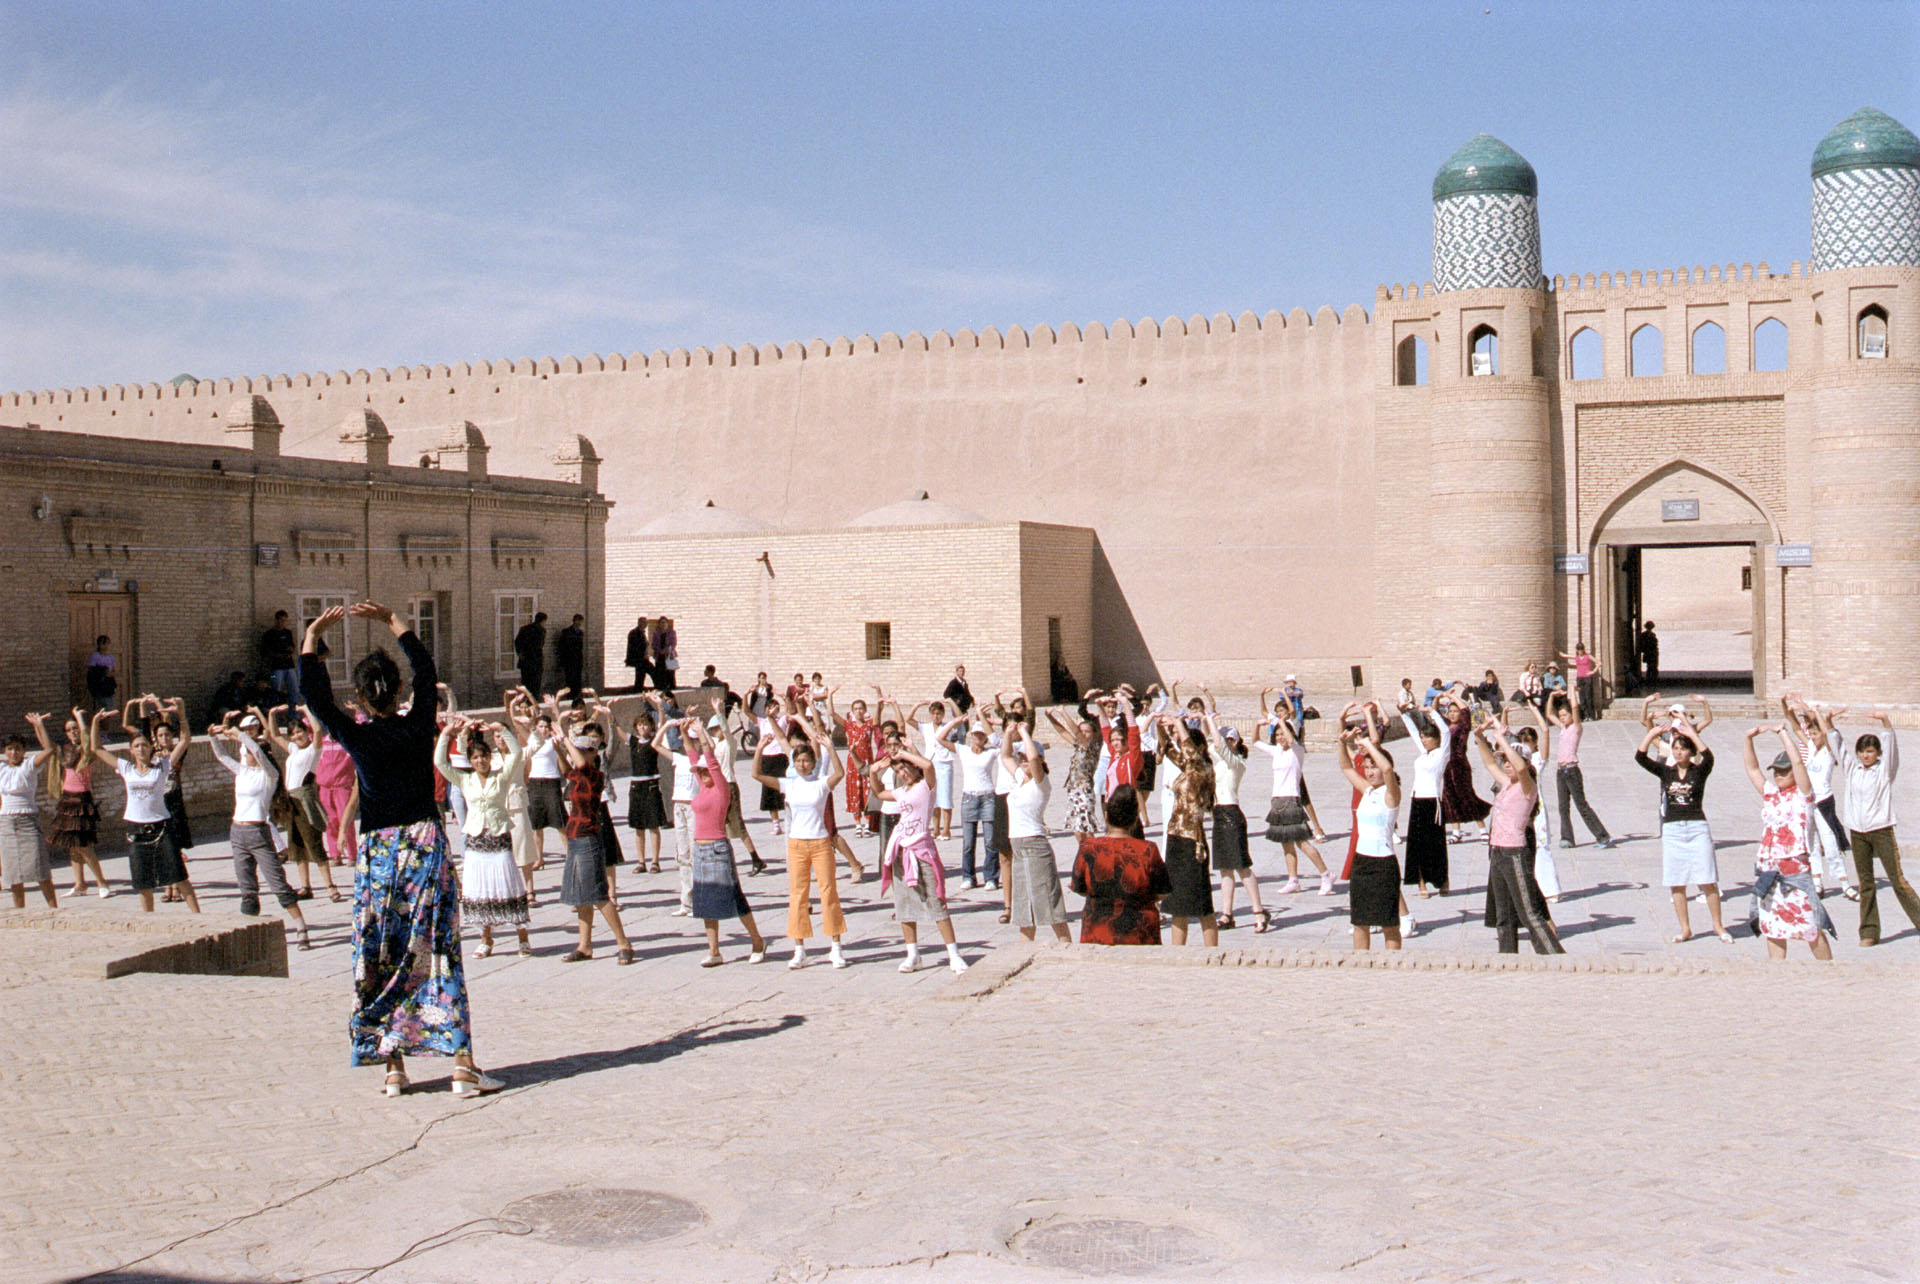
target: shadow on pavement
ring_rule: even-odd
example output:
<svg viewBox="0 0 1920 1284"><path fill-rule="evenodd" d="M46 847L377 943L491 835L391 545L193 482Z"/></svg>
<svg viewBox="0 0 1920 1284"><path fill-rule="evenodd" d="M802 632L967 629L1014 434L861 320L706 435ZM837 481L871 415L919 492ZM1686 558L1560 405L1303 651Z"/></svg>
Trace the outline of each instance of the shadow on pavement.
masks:
<svg viewBox="0 0 1920 1284"><path fill-rule="evenodd" d="M707 1046L776 1035L804 1024L806 1018L797 1014L787 1014L777 1019L725 1021L697 1028L667 1038L612 1051L589 1052L489 1068L513 1088L560 1081L588 1073L656 1063L678 1055L693 1052Z"/></svg>

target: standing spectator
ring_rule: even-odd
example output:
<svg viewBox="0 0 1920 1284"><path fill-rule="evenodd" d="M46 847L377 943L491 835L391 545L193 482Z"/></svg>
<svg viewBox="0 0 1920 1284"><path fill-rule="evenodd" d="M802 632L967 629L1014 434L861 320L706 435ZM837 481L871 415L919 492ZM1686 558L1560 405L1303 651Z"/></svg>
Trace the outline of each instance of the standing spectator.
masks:
<svg viewBox="0 0 1920 1284"><path fill-rule="evenodd" d="M548 616L543 612L538 612L531 623L522 627L516 634L513 642L521 683L536 701L542 696L546 639L545 622Z"/></svg>
<svg viewBox="0 0 1920 1284"><path fill-rule="evenodd" d="M1596 663L1584 642L1576 644L1576 652L1571 655L1560 653L1560 658L1568 663L1578 694L1578 708L1581 720L1587 720L1597 716L1598 710L1595 687Z"/></svg>
<svg viewBox="0 0 1920 1284"><path fill-rule="evenodd" d="M116 673L117 659L111 652L110 638L106 635L96 637L96 647L89 657L85 674L85 683L88 691L97 708L111 708L114 704L118 686Z"/></svg>
<svg viewBox="0 0 1920 1284"><path fill-rule="evenodd" d="M943 692L943 697L947 702L951 703L959 714L964 716L970 712L975 702L966 679L966 670L964 664L956 664L954 674L947 684Z"/></svg>
<svg viewBox="0 0 1920 1284"><path fill-rule="evenodd" d="M1653 621L1645 621L1636 643L1636 653L1645 685L1650 688L1658 686L1660 679L1660 646Z"/></svg>
<svg viewBox="0 0 1920 1284"><path fill-rule="evenodd" d="M555 647L556 657L566 688L571 692L572 704L577 708L583 704L585 649L584 615L576 613L572 618L569 626L558 634Z"/></svg>
<svg viewBox="0 0 1920 1284"><path fill-rule="evenodd" d="M299 702L296 640L289 624L289 613L283 609L274 613L272 627L264 631L259 641L258 648L264 666L268 672L270 685L291 704Z"/></svg>
<svg viewBox="0 0 1920 1284"><path fill-rule="evenodd" d="M643 689L647 677L651 670L649 655L649 634L650 622L648 617L640 616L635 628L628 632L623 663L634 672L633 692L638 693Z"/></svg>
<svg viewBox="0 0 1920 1284"><path fill-rule="evenodd" d="M654 678L657 688L664 692L671 692L676 686L675 673L679 666L677 650L677 634L671 617L662 616L657 620L651 639L650 647L654 663Z"/></svg>

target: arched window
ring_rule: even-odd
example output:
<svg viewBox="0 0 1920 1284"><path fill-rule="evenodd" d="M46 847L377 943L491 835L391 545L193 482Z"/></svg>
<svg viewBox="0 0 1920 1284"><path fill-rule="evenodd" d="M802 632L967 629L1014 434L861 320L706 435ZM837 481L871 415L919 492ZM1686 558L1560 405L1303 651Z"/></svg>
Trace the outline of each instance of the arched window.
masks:
<svg viewBox="0 0 1920 1284"><path fill-rule="evenodd" d="M1658 376L1663 374L1663 337L1658 327L1650 323L1640 327L1633 332L1630 343L1630 375L1634 377Z"/></svg>
<svg viewBox="0 0 1920 1284"><path fill-rule="evenodd" d="M1752 339L1752 368L1756 371L1780 371L1787 369L1788 347L1788 331L1786 325L1777 318L1768 318L1754 329Z"/></svg>
<svg viewBox="0 0 1920 1284"><path fill-rule="evenodd" d="M1498 334L1490 325L1481 325L1471 331L1469 337L1469 376L1498 375Z"/></svg>
<svg viewBox="0 0 1920 1284"><path fill-rule="evenodd" d="M1603 353L1603 342L1599 333L1590 327L1582 327L1572 338L1570 345L1570 370L1572 379L1577 380L1602 378L1604 373Z"/></svg>
<svg viewBox="0 0 1920 1284"><path fill-rule="evenodd" d="M1865 359L1885 359L1888 351L1888 319L1885 310L1878 305L1870 305L1861 311L1858 317L1856 356Z"/></svg>
<svg viewBox="0 0 1920 1284"><path fill-rule="evenodd" d="M1426 342L1419 335L1409 335L1397 344L1395 384L1399 386L1422 386L1428 382L1428 356Z"/></svg>
<svg viewBox="0 0 1920 1284"><path fill-rule="evenodd" d="M1694 375L1711 374L1724 374L1726 370L1726 334L1719 324L1708 321L1695 328L1692 336L1691 371Z"/></svg>

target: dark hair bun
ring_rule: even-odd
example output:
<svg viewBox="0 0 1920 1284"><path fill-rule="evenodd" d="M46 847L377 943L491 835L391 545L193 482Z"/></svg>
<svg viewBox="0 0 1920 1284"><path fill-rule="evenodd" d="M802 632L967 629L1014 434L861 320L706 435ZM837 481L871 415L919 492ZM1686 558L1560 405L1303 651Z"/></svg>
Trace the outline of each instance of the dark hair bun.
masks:
<svg viewBox="0 0 1920 1284"><path fill-rule="evenodd" d="M392 708L398 700L401 682L399 668L391 656L383 649L376 649L355 664L353 676L356 691L364 703L374 712L384 712Z"/></svg>

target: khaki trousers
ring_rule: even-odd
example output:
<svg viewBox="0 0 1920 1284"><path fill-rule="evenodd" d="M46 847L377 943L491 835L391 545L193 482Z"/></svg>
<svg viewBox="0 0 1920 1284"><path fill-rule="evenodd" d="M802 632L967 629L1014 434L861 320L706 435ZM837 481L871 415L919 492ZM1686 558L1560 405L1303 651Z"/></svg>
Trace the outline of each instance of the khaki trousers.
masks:
<svg viewBox="0 0 1920 1284"><path fill-rule="evenodd" d="M1859 939L1864 942L1878 942L1881 930L1874 863L1876 859L1885 867L1892 890L1909 920L1920 930L1920 897L1903 874L1894 829L1890 826L1872 831L1850 831L1859 887Z"/></svg>

